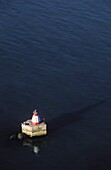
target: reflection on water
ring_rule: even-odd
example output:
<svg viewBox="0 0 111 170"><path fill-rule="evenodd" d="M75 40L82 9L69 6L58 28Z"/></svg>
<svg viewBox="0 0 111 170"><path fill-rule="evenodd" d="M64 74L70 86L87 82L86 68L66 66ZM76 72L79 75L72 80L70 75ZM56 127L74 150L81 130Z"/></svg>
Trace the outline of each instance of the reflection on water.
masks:
<svg viewBox="0 0 111 170"><path fill-rule="evenodd" d="M41 145L46 143L46 136L44 137L30 138L24 139L22 143L24 147L27 147L33 151L36 156L39 156L40 148L41 150Z"/></svg>

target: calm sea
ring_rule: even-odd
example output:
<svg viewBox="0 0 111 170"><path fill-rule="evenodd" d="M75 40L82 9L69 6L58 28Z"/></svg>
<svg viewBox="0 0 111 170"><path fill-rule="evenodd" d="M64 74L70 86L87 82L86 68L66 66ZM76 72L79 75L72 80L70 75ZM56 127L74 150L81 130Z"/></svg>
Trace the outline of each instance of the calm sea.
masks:
<svg viewBox="0 0 111 170"><path fill-rule="evenodd" d="M62 170L111 170L111 5L110 1L94 0L41 0L34 1L24 0L0 0L0 137L0 168L3 169L7 168L12 170L19 169ZM21 131L20 126L21 122L30 118L34 109L39 111L40 117L44 117L48 125L48 136L41 138L30 139L24 140L10 140L10 135L15 134Z"/></svg>

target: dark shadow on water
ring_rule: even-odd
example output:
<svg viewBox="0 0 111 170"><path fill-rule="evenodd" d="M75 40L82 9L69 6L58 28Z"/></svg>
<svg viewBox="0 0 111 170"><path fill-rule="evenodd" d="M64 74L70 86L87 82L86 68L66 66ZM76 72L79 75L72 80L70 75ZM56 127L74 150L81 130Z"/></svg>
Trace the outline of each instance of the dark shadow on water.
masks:
<svg viewBox="0 0 111 170"><path fill-rule="evenodd" d="M94 104L88 106L78 111L69 113L65 113L59 116L54 118L48 122L48 128L49 134L52 133L56 132L56 131L60 130L60 129L65 127L76 122L77 121L78 121L82 118L85 113L106 102L106 100L102 100Z"/></svg>

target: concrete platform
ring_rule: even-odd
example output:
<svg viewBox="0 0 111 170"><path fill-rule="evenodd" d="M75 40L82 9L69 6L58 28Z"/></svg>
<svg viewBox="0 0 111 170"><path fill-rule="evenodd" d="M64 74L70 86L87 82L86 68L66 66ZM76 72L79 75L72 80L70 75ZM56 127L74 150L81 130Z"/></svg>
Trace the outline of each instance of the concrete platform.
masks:
<svg viewBox="0 0 111 170"><path fill-rule="evenodd" d="M45 122L42 122L36 125L31 124L31 120L28 120L22 123L21 124L22 133L23 133L31 137L38 136L42 136L47 134L47 126Z"/></svg>

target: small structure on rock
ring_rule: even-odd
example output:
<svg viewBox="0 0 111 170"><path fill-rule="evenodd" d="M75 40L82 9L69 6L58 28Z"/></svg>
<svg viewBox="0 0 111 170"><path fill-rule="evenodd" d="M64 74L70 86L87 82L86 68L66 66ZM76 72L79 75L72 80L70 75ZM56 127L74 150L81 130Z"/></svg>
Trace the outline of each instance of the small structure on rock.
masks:
<svg viewBox="0 0 111 170"><path fill-rule="evenodd" d="M47 134L47 126L43 118L42 120L41 120L37 111L35 110L34 109L32 119L30 119L22 123L21 122L22 133L23 133L31 137L36 136L42 136Z"/></svg>

